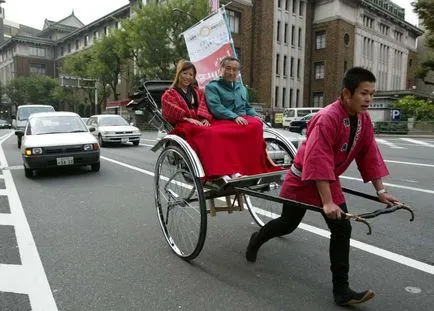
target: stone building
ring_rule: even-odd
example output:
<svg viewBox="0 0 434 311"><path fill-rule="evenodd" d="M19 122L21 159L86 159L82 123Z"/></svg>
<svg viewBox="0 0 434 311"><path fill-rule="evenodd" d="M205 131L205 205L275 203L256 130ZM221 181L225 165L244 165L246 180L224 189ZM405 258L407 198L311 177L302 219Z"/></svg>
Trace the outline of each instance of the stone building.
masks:
<svg viewBox="0 0 434 311"><path fill-rule="evenodd" d="M416 53L416 38L422 34L421 30L405 21L404 10L389 0L231 0L220 0L221 5L228 3L226 9L235 49L242 64L243 82L257 92L258 101L264 104L264 108L281 113L286 107L323 106L335 99L339 92L344 71L351 66L362 66L372 70L378 79L377 90L386 92L411 88L411 71ZM89 47L101 36L108 35L111 29L119 27L118 19L129 18L135 5L145 5L153 0L131 0L129 4L85 26L73 13L61 21L55 22L46 20L42 31L21 27L20 31L10 33L0 45L0 81L5 84L10 78L31 73L40 73L54 77L58 76L58 68L65 57ZM126 100L129 88L122 82L119 86L119 98Z"/></svg>

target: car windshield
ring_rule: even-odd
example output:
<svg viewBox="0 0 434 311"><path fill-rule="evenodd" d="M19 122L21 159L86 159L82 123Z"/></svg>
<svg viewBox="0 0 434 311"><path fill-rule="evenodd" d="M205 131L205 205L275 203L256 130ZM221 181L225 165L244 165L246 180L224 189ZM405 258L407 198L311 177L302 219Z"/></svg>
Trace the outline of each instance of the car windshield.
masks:
<svg viewBox="0 0 434 311"><path fill-rule="evenodd" d="M129 125L127 121L123 118L120 116L112 116L108 117L101 117L99 121L99 125L102 126L127 126Z"/></svg>
<svg viewBox="0 0 434 311"><path fill-rule="evenodd" d="M30 118L30 131L32 135L53 134L64 133L87 132L88 130L82 121L80 117L76 116L48 116L44 117Z"/></svg>
<svg viewBox="0 0 434 311"><path fill-rule="evenodd" d="M302 120L308 121L309 120L316 114L314 113L310 113L312 114L309 114L302 118Z"/></svg>
<svg viewBox="0 0 434 311"><path fill-rule="evenodd" d="M52 107L24 107L26 108L19 109L19 113L18 114L17 119L21 121L28 120L29 116L34 113L43 112L47 112L54 111Z"/></svg>

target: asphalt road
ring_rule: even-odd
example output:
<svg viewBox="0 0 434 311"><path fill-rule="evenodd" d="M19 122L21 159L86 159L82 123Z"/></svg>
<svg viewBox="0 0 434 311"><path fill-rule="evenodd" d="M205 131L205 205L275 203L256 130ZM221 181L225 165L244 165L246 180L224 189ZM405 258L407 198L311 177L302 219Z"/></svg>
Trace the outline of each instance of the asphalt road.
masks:
<svg viewBox="0 0 434 311"><path fill-rule="evenodd" d="M247 212L228 214L222 213L208 219L207 239L200 255L189 263L178 258L166 244L157 221L153 198L153 173L156 156L149 149L154 143L155 133L145 133L139 147L125 146L103 148L101 171L96 174L85 168L55 172L45 172L32 179L25 178L14 136L8 130L0 132L0 231L0 311L45 310L341 310L333 304L328 259L328 233L322 217L315 213L308 213L299 229L289 236L272 240L262 247L256 264L248 264L244 259L244 251L251 233L258 229ZM374 300L356 308L362 310L431 310L434 302L434 205L434 138L416 138L412 141L382 136L379 145L392 175L384 180L389 191L414 208L417 220L410 224L408 214L402 211L372 219L373 234L368 236L363 225L354 222L350 282L354 289L373 288L377 294ZM373 194L372 186L363 184L355 167L351 167L342 178L344 186ZM383 207L360 198L347 196L351 212L362 213Z"/></svg>

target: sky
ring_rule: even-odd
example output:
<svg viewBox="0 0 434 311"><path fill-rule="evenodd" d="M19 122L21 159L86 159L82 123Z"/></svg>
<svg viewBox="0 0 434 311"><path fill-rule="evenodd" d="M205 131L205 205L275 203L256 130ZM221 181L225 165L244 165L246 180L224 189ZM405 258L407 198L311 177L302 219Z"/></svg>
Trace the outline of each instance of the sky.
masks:
<svg viewBox="0 0 434 311"><path fill-rule="evenodd" d="M128 4L130 0L43 0L6 0L1 6L5 9L5 19L14 22L38 29L42 29L44 24L45 19L54 21L58 21L70 15L73 10L76 17L86 25Z"/></svg>
<svg viewBox="0 0 434 311"><path fill-rule="evenodd" d="M5 10L7 20L26 25L38 29L42 29L45 18L54 21L58 21L69 15L74 10L75 16L79 18L84 24L88 24L129 3L128 0L40 0L5 0L6 2L2 4ZM392 0L397 4L405 9L406 20L412 24L417 26L417 16L412 12L412 8L410 4L411 0Z"/></svg>

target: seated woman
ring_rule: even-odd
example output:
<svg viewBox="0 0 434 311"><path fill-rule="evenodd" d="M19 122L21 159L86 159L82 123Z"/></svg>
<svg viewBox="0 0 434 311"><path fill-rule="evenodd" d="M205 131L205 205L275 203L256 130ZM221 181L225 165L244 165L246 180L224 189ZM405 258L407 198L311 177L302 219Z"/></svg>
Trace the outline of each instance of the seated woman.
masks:
<svg viewBox="0 0 434 311"><path fill-rule="evenodd" d="M253 117L258 126L241 126L232 121L214 119L208 110L203 91L194 86L196 71L194 65L190 62L183 60L178 63L175 78L173 84L162 96L162 114L175 128L171 133L183 137L197 154L203 167L208 180L220 177L237 177L241 175L251 175L278 170L268 159L266 154L261 121Z"/></svg>

